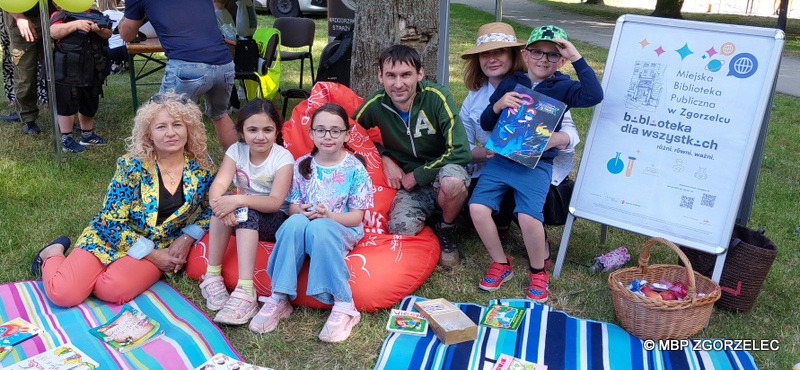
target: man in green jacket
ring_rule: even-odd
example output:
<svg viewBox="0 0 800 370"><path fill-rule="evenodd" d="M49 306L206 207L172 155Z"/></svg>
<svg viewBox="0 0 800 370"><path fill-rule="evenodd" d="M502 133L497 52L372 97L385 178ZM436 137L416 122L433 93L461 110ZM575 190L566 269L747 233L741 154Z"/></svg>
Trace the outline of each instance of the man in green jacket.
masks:
<svg viewBox="0 0 800 370"><path fill-rule="evenodd" d="M450 92L442 86L429 81L423 81L424 73L419 54L412 48L402 45L393 45L380 53L378 77L384 87L373 94L356 110L353 118L366 129L377 127L381 133L383 144L376 143L384 164L384 172L389 186L398 190L389 211L388 230L391 234L414 235L420 232L431 215L438 209L441 213L441 220L435 224L434 229L440 241L441 249L440 265L448 269L458 264L459 256L453 239L454 221L467 199L470 177L464 168L471 160L471 154L464 128Z"/></svg>

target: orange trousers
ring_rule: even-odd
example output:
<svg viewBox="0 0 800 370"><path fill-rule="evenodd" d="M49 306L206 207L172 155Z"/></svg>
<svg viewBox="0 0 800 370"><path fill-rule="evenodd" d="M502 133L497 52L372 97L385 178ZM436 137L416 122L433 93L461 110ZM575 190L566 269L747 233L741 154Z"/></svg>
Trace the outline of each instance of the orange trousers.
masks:
<svg viewBox="0 0 800 370"><path fill-rule="evenodd" d="M92 253L82 249L73 249L68 256L58 255L49 256L44 262L42 268L42 278L46 294L51 301L58 306L71 307L81 303L92 294L104 301L119 304L128 302L146 290L160 279L162 272L157 266L145 259L139 260L126 256L119 259L106 266Z"/></svg>

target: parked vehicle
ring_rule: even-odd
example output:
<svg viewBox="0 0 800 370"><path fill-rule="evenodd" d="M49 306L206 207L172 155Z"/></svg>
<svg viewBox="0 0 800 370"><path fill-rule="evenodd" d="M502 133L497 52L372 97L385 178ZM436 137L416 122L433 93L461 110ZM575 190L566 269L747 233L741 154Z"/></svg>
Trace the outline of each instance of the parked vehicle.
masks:
<svg viewBox="0 0 800 370"><path fill-rule="evenodd" d="M327 13L327 0L254 0L254 4L256 7L269 9L269 10L276 18L285 17L296 17L304 14Z"/></svg>

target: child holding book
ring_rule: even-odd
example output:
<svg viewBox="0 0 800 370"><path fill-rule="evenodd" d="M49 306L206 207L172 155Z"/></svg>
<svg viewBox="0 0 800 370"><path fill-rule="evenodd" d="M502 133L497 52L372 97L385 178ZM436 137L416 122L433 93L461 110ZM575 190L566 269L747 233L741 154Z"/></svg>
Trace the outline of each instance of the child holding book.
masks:
<svg viewBox="0 0 800 370"><path fill-rule="evenodd" d="M528 299L542 303L548 299L549 277L544 265L547 257L542 210L551 179L553 159L560 148L549 141L536 166L530 168L501 156L494 156L488 160L470 201L470 213L473 223L493 262L478 287L485 290L497 290L502 283L513 277L511 262L503 251L498 234L491 217L498 210L500 201L506 191L513 190L516 205L514 211L517 216L523 239L529 259L529 286L525 294ZM564 102L569 107L590 107L599 103L603 96L602 88L593 70L572 44L568 41L566 32L555 26L542 26L533 30L522 52L527 68L527 73L517 72L503 79L489 99L489 104L480 116L481 127L489 132L493 129L505 108L520 109L523 97L513 89L519 84ZM580 81L576 81L557 70L570 60ZM555 131L561 130L558 124Z"/></svg>
<svg viewBox="0 0 800 370"><path fill-rule="evenodd" d="M250 323L250 329L259 333L271 332L275 329L280 319L290 316L292 308L288 300L297 297L297 276L307 256L311 258L306 294L324 303L333 305L332 311L318 337L325 342L339 342L348 338L352 329L360 320L360 314L355 308L349 283L350 274L343 258L364 235L362 222L365 210L373 207L373 185L364 165L364 159L347 145L350 127L347 113L341 106L334 104L324 104L311 117L310 135L314 143L311 153L299 158L296 163L291 189L288 196L290 217L278 230L276 243L268 262L267 271L272 281L272 296L259 298L265 304Z"/></svg>
<svg viewBox="0 0 800 370"><path fill-rule="evenodd" d="M229 147L209 192L209 197L213 213L211 220L207 270L200 288L210 310L220 310L213 320L223 324L238 325L248 322L259 310L253 283L257 246L259 241L274 241L277 229L287 218L288 206L285 201L291 185L293 158L290 152L281 146L282 140L280 133L283 121L271 100L255 99L245 104L240 111L235 127L240 140ZM236 234L239 279L235 289L229 296L221 276L222 260L230 237L234 229ZM238 194L226 194L232 182Z"/></svg>

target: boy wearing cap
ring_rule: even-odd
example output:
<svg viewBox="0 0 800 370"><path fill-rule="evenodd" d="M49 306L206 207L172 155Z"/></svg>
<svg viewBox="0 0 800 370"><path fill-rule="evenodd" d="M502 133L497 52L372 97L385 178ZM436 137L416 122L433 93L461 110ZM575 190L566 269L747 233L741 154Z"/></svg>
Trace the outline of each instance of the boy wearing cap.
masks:
<svg viewBox="0 0 800 370"><path fill-rule="evenodd" d="M501 156L493 156L488 161L469 201L470 213L477 231L493 260L487 273L480 285L482 289L493 290L512 277L510 261L504 254L491 218L492 214L498 210L502 194L509 190L514 190L515 207L514 212L517 217L530 262L529 285L526 295L528 299L542 303L548 300L549 277L545 268L546 251L542 209L552 176L553 158L557 155L558 149L551 140L547 145L536 167L530 168ZM503 79L492 95L480 118L481 126L485 131L492 131L505 107L519 109L522 101L520 94L513 91L516 85L520 84L566 103L568 107L590 107L599 103L603 97L602 87L593 70L568 40L566 32L555 26L542 26L533 30L522 52L527 67L527 73L517 72ZM569 76L558 71L567 61L571 61L580 81L571 80ZM560 131L561 123L554 130Z"/></svg>

